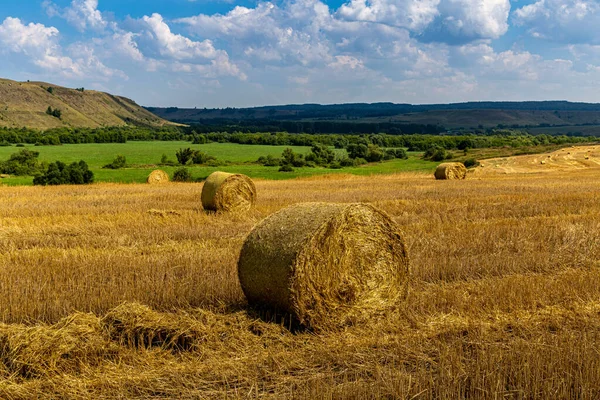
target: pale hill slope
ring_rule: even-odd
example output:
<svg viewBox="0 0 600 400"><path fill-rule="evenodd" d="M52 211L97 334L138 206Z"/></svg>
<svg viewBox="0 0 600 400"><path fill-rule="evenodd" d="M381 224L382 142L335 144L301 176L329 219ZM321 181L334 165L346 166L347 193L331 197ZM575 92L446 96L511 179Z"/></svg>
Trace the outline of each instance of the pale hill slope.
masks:
<svg viewBox="0 0 600 400"><path fill-rule="evenodd" d="M470 171L475 175L504 174L538 173L574 171L588 169L600 169L600 145L592 145L588 146L574 146L558 150L551 153L518 156L497 158L482 160L480 166Z"/></svg>
<svg viewBox="0 0 600 400"><path fill-rule="evenodd" d="M42 82L22 82L0 79L0 126L45 129L64 126L79 127L121 126L125 125L160 126L173 124L156 116L138 105L132 100L102 92L90 90L80 91ZM45 113L49 106L53 109L61 109L62 115L60 119ZM45 89L52 86L52 93Z"/></svg>

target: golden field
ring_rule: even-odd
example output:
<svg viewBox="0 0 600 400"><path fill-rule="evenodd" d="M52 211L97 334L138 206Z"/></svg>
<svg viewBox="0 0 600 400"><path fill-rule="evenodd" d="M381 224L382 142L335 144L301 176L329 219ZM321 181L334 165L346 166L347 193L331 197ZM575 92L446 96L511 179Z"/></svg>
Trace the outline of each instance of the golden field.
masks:
<svg viewBox="0 0 600 400"><path fill-rule="evenodd" d="M206 214L200 204L201 184L130 185L98 184L85 187L0 187L0 341L0 398L20 399L37 398L305 398L532 399L567 398L596 399L600 394L600 172L599 168L538 174L472 175L465 181L435 181L431 175L405 174L372 177L334 176L284 181L257 181L258 208L248 215ZM367 325L350 327L341 332L320 335L267 321L271 316L249 310L237 280L236 261L244 238L256 222L287 205L303 201L368 202L386 211L401 227L410 253L412 275L406 308Z"/></svg>

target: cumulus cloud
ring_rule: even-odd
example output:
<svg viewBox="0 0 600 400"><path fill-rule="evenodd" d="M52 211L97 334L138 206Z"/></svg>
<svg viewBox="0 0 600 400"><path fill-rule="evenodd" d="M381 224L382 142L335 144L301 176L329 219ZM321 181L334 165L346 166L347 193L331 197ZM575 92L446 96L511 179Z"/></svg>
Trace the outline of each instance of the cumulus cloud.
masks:
<svg viewBox="0 0 600 400"><path fill-rule="evenodd" d="M364 21L382 23L409 29L416 32L420 32L426 28L439 14L438 7L440 0L353 0L343 5L338 9L337 14L340 17L347 20Z"/></svg>
<svg viewBox="0 0 600 400"><path fill-rule="evenodd" d="M127 78L123 72L106 67L95 55L92 49L78 45L71 46L68 55L64 53L57 41L59 33L58 29L40 24L30 23L26 25L19 18L7 17L0 26L0 43L6 51L24 55L30 62L46 71L59 73L65 77L75 78L94 77L106 79L115 76Z"/></svg>
<svg viewBox="0 0 600 400"><path fill-rule="evenodd" d="M98 0L72 0L71 5L63 9L62 9L49 0L44 0L43 6L49 16L58 16L63 18L80 31L84 31L89 28L93 30L100 31L107 27L107 23L102 14L98 9Z"/></svg>
<svg viewBox="0 0 600 400"><path fill-rule="evenodd" d="M390 25L407 29L416 37L426 41L448 42L452 43L461 42L468 42L481 39L495 39L506 33L508 29L508 18L510 10L510 0L353 0L341 6L337 12L338 16L347 20L365 21Z"/></svg>
<svg viewBox="0 0 600 400"><path fill-rule="evenodd" d="M191 31L200 36L206 36L226 40L234 50L255 59L259 62L276 62L280 64L296 64L309 65L326 62L331 60L329 42L322 37L321 29L330 18L328 7L319 1L309 0L301 0L288 3L282 8L270 2L258 4L256 8L249 8L238 6L225 15L201 15L177 20L177 22L188 25Z"/></svg>
<svg viewBox="0 0 600 400"><path fill-rule="evenodd" d="M497 39L506 33L508 29L508 19L511 7L509 0L442 0L438 7L440 13L438 17L428 28L425 34L435 40L443 42L467 42L480 39Z"/></svg>
<svg viewBox="0 0 600 400"><path fill-rule="evenodd" d="M533 37L569 43L600 43L600 32L597 28L600 24L600 3L596 0L540 0L522 7L514 11L514 20L517 25L528 27L529 34Z"/></svg>
<svg viewBox="0 0 600 400"><path fill-rule="evenodd" d="M0 26L0 40L4 47L14 52L21 52L27 55L36 56L52 51L56 47L55 40L59 33L58 29L54 27L47 27L41 24L30 23L26 25L18 18L7 17Z"/></svg>
<svg viewBox="0 0 600 400"><path fill-rule="evenodd" d="M188 38L181 35L172 33L170 28L164 21L161 15L156 13L151 16L144 16L143 20L149 28L147 32L152 36L153 40L156 45L160 55L180 60L186 59L201 58L211 59L217 57L217 51L210 40L205 40L201 42L197 42L193 41Z"/></svg>

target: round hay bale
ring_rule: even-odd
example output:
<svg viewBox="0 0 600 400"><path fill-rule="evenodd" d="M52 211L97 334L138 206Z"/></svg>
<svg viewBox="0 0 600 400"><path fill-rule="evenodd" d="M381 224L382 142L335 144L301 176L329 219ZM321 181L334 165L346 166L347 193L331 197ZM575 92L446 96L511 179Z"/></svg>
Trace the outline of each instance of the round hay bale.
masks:
<svg viewBox="0 0 600 400"><path fill-rule="evenodd" d="M147 183L152 184L158 184L165 183L169 182L169 177L167 173L161 170L156 170L152 171L149 175L147 179Z"/></svg>
<svg viewBox="0 0 600 400"><path fill-rule="evenodd" d="M291 314L303 325L317 331L330 330L346 325L363 322L369 318L395 308L404 302L408 288L409 262L405 245L397 226L388 215L368 204L303 203L288 207L270 216L258 224L247 237L243 246L238 263L238 273L242 289L251 305L268 308Z"/></svg>
<svg viewBox="0 0 600 400"><path fill-rule="evenodd" d="M204 183L201 195L201 199L204 209L215 211L238 212L248 211L254 206L256 198L256 189L254 184L250 178L245 175L239 174L232 174L218 171L211 174Z"/></svg>
<svg viewBox="0 0 600 400"><path fill-rule="evenodd" d="M467 170L465 166L461 163L443 163L438 166L434 174L437 180L452 180L456 179L460 180L462 179L466 179Z"/></svg>

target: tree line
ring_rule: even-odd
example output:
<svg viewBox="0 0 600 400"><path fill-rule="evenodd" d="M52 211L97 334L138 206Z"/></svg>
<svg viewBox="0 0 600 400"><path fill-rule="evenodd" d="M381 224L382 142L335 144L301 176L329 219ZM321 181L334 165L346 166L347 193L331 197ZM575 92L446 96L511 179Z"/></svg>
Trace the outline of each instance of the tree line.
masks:
<svg viewBox="0 0 600 400"><path fill-rule="evenodd" d="M184 127L169 127L155 128L126 126L128 127L79 128L62 127L43 131L25 128L12 128L0 127L0 145L23 144L52 145L92 143L124 143L128 141L188 141L194 144L215 143L232 143L252 145L310 146L321 144L338 148L346 148L351 144L376 145L385 148L407 148L411 151L425 151L433 146L441 147L447 150L457 149L484 148L508 146L517 148L521 147L553 144L558 145L582 143L597 141L597 137L567 136L563 135L557 136L543 134L532 135L524 131L513 129L495 129L479 133L459 134L400 134L380 133L358 134L318 134L279 132L246 133L238 132L214 132L204 133L196 131L194 126Z"/></svg>

